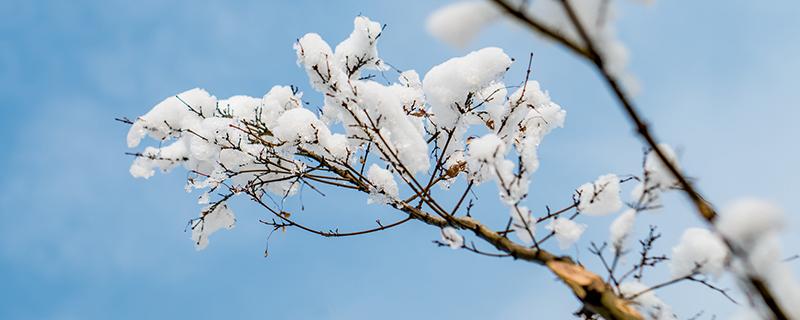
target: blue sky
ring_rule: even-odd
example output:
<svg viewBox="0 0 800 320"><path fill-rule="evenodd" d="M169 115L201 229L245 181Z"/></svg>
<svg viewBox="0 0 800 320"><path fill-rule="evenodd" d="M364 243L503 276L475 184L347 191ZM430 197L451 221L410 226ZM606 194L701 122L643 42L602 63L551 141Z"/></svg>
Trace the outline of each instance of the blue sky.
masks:
<svg viewBox="0 0 800 320"><path fill-rule="evenodd" d="M534 76L568 112L567 125L546 138L528 204L532 209L568 203L572 188L607 172L636 173L641 160L641 146L594 72L584 63L508 22L491 27L466 49L449 48L429 37L423 28L427 13L448 2L416 1L217 1L199 5L194 1L5 1L0 1L0 69L0 164L4 170L0 177L0 319L214 318L325 319L562 319L577 308L575 300L543 269L526 263L486 258L433 246L439 232L421 224L405 225L392 231L347 239L324 239L293 231L274 234L269 241L270 257L262 257L268 229L256 222L266 214L243 200L234 204L239 223L233 231L215 234L207 251L195 252L184 226L198 211L194 196L183 192L184 174L179 171L144 181L129 177L125 143L126 127L112 118L139 115L167 96L199 86L222 98L241 93L260 97L275 84L309 87L303 71L296 66L292 43L306 32L317 32L334 44L350 33L353 17L362 14L389 25L380 43L381 57L400 68L424 71L446 59L485 46L499 46L520 60L534 52ZM682 165L711 200L721 205L744 195L772 199L788 211L786 244L800 242L800 222L796 200L800 167L797 76L800 72L800 3L793 1L658 1L651 7L624 2L618 31L632 52L631 68L644 88L636 100L655 127L658 136L679 149ZM369 225L377 216L387 222L399 215L366 204L366 198L353 193L322 198L307 194L301 216L314 225L347 228ZM681 284L660 293L685 318L703 309L724 317L735 307L704 289ZM682 228L700 224L680 195L669 196L667 208L638 222L640 227L659 222L665 235L660 249L666 252L676 241ZM496 222L507 215L504 208L487 199L475 208L479 218ZM604 240L609 217L581 221L591 225L584 240ZM567 251L592 264L584 241L579 248ZM522 80L525 66L514 66L508 79ZM488 185L477 192L486 199L494 198ZM305 90L310 101L320 101L311 90Z"/></svg>

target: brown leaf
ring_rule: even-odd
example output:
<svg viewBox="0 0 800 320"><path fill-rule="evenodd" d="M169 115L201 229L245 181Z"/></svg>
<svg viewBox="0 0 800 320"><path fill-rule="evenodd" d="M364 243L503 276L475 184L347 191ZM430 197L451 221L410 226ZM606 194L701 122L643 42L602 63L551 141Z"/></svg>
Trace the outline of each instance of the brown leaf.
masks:
<svg viewBox="0 0 800 320"><path fill-rule="evenodd" d="M494 130L495 126L494 125L494 121L493 119L489 119L485 121L486 126L490 129Z"/></svg>
<svg viewBox="0 0 800 320"><path fill-rule="evenodd" d="M449 167L445 173L445 178L451 178L457 176L460 172L465 170L466 166L466 162L462 161L460 161L455 164Z"/></svg>

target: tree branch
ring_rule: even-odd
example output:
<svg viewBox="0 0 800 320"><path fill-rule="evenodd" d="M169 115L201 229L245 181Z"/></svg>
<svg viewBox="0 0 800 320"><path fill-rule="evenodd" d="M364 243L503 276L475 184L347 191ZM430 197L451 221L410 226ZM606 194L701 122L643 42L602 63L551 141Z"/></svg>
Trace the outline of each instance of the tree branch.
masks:
<svg viewBox="0 0 800 320"><path fill-rule="evenodd" d="M698 214L712 226L717 216L716 212L658 146L658 142L630 98L626 95L617 79L605 69L605 62L597 50L593 41L577 16L576 12L568 0L561 0L567 14L585 45L585 49L551 29L519 9L512 6L505 0L491 0L511 16L548 38L562 44L575 54L592 62L621 105L627 116L634 126L638 134L655 153L668 170L678 181L685 195L690 199ZM788 318L763 280L753 275L747 275L744 279L752 291L758 294L772 313L775 319L783 320ZM723 240L734 255L747 261L747 254L723 236Z"/></svg>
<svg viewBox="0 0 800 320"><path fill-rule="evenodd" d="M431 214L406 202L399 200L394 200L391 205L414 219L432 226L443 228L449 226L470 231L475 235L493 246L498 250L507 254L514 258L545 266L572 290L574 295L583 303L585 309L600 315L609 320L640 320L644 318L629 305L628 301L617 296L611 287L599 276L587 270L567 257L557 256L545 250L523 246L510 240L499 233L494 231L471 217L465 216L460 217L447 215L446 218ZM358 185L364 183L355 179L353 175L343 169L331 166L328 169L346 179L351 179L353 184ZM312 152L305 151L311 159L322 158ZM361 192L368 192L369 188L361 188ZM327 163L324 159L320 159L321 163Z"/></svg>

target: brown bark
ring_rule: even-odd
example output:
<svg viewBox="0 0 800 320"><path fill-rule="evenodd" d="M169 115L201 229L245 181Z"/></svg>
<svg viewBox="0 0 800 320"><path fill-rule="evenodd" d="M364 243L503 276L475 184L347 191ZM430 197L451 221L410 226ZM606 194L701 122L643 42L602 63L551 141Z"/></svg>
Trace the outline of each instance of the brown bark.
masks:
<svg viewBox="0 0 800 320"><path fill-rule="evenodd" d="M526 247L516 243L488 228L476 220L469 217L451 217L449 222L444 219L405 204L400 210L404 211L414 218L430 225L441 227L452 226L458 228L472 231L475 235L485 240L499 250L507 253L515 258L546 266L553 273L572 290L573 294L584 305L584 309L610 320L643 320L642 315L630 305L630 302L616 295L609 284L598 275L573 262L569 257L560 257L542 249Z"/></svg>

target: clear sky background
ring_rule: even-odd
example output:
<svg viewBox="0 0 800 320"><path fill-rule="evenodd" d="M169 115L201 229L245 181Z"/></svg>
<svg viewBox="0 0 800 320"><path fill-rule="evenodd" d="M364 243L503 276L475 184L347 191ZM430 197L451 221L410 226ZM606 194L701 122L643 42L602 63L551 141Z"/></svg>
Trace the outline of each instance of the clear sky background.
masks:
<svg viewBox="0 0 800 320"><path fill-rule="evenodd" d="M183 171L139 181L129 177L125 143L126 126L112 120L120 116L137 117L167 96L199 86L222 98L238 94L261 96L274 85L299 85L312 103L322 100L308 88L304 72L296 66L292 43L306 32L318 32L333 45L350 34L354 16L361 14L389 25L380 42L381 57L400 68L424 71L446 59L485 46L499 46L521 61L534 52L534 76L568 112L566 126L547 137L541 149L541 167L535 176L528 205L536 210L568 204L573 188L607 172L638 173L642 146L592 69L556 46L542 42L522 28L506 23L491 27L466 49L449 48L429 36L423 27L426 15L447 2L425 1L198 1L3 1L0 7L0 165L0 319L155 319L159 318L342 319L567 319L579 304L545 269L528 263L482 257L433 245L439 231L420 224L408 224L388 232L347 239L324 239L294 231L274 234L269 241L270 257L262 257L269 229L256 221L267 214L242 200L234 203L239 225L232 231L215 233L207 250L196 253L183 227L199 211L194 195L183 192ZM647 7L623 1L618 31L632 53L631 67L644 89L635 99L652 122L659 137L678 148L683 166L709 198L720 206L742 196L756 196L775 201L787 210L786 256L799 252L800 220L798 210L800 87L800 1L658 1ZM387 222L400 216L367 204L363 195L345 194L321 198L305 192L305 210L297 215L311 224L349 229L370 225L377 216ZM684 319L703 309L724 319L736 307L712 292L696 286L680 285L659 292ZM637 221L640 236L649 223L659 223L665 235L658 249L667 253L685 227L702 225L679 194L667 198L667 208ZM610 217L580 220L591 225L579 246L566 251L591 265L595 262L585 249L589 241L604 241ZM500 222L508 213L493 200L493 185L478 189L484 200L473 212L481 219ZM519 62L507 76L509 84L524 79L524 66ZM644 281L657 284L667 275L657 273Z"/></svg>

